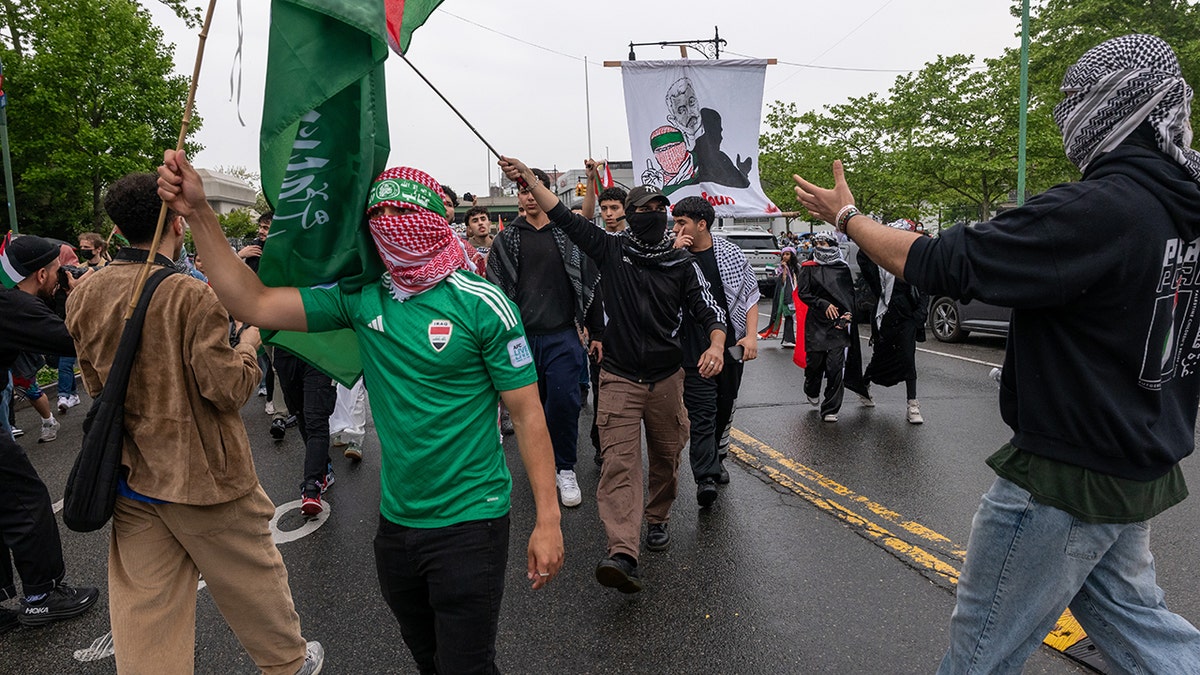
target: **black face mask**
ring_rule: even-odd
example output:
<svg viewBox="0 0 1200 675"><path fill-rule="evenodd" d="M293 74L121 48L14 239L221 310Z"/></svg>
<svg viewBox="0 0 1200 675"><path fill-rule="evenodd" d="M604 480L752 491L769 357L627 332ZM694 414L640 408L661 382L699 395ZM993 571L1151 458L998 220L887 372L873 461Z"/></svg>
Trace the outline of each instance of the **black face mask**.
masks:
<svg viewBox="0 0 1200 675"><path fill-rule="evenodd" d="M79 249L78 254L78 258L82 260L88 261L92 260L95 256L95 251L91 249Z"/></svg>
<svg viewBox="0 0 1200 675"><path fill-rule="evenodd" d="M643 212L626 213L625 219L630 229L632 236L649 245L657 244L663 240L666 232L668 221L668 215L666 211L649 211Z"/></svg>

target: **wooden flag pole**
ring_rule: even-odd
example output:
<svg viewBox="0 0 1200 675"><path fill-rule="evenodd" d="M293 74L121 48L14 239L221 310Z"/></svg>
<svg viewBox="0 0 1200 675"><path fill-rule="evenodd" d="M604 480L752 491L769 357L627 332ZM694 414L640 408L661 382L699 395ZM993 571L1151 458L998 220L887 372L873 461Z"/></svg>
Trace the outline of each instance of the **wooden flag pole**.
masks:
<svg viewBox="0 0 1200 675"><path fill-rule="evenodd" d="M175 151L182 151L189 127L202 63L205 44L215 8L216 0L210 0L203 25L199 37L198 47L185 108ZM154 236L145 263L139 273L125 316L126 321L131 318L150 273L151 267L162 237L167 210L165 201L160 208Z"/></svg>

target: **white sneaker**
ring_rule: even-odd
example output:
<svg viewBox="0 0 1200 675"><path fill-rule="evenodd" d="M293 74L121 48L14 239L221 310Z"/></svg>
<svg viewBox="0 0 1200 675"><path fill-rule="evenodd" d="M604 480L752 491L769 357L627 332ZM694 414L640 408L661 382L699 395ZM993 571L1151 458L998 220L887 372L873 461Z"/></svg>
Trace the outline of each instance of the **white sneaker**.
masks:
<svg viewBox="0 0 1200 675"><path fill-rule="evenodd" d="M65 413L70 407L67 402L69 397L65 396L59 396L57 406L60 413Z"/></svg>
<svg viewBox="0 0 1200 675"><path fill-rule="evenodd" d="M67 403L69 408L77 406L81 403L79 396L77 394L73 394L68 397Z"/></svg>
<svg viewBox="0 0 1200 675"><path fill-rule="evenodd" d="M576 475L573 470L563 470L556 473L556 482L560 495L560 499L563 506L572 507L580 505L581 501L581 492L579 488Z"/></svg>
<svg viewBox="0 0 1200 675"><path fill-rule="evenodd" d="M911 424L923 424L923 418L920 411L918 399L908 399L907 416L907 421Z"/></svg>
<svg viewBox="0 0 1200 675"><path fill-rule="evenodd" d="M267 401L264 407L264 411L266 415L275 415L276 411L275 407L272 401Z"/></svg>
<svg viewBox="0 0 1200 675"><path fill-rule="evenodd" d="M780 347L781 349L786 348L792 348L796 347L794 342L786 341L781 341Z"/></svg>
<svg viewBox="0 0 1200 675"><path fill-rule="evenodd" d="M823 421L829 423L835 423L839 420L837 414L827 414L823 416Z"/></svg>
<svg viewBox="0 0 1200 675"><path fill-rule="evenodd" d="M858 396L860 403L863 407L875 407L876 404L872 397L868 394L866 395L858 394Z"/></svg>
<svg viewBox="0 0 1200 675"><path fill-rule="evenodd" d="M361 461L363 456L361 445L355 442L350 442L345 444L344 457L353 461Z"/></svg>
<svg viewBox="0 0 1200 675"><path fill-rule="evenodd" d="M320 642L314 641L309 641L306 645L306 651L304 663L295 675L318 675L321 671L323 667L324 655L324 650Z"/></svg>
<svg viewBox="0 0 1200 675"><path fill-rule="evenodd" d="M51 417L42 421L40 434L38 443L45 443L53 441L57 438L57 432L60 426L58 421L55 418Z"/></svg>
<svg viewBox="0 0 1200 675"><path fill-rule="evenodd" d="M806 400L808 404L814 406L818 406L820 402L819 398L806 396Z"/></svg>

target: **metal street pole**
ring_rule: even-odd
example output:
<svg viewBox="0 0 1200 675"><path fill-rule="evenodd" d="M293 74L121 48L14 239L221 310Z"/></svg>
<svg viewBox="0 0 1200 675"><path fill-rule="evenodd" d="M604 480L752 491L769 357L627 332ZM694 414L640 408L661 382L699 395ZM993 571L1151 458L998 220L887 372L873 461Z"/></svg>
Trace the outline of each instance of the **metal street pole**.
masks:
<svg viewBox="0 0 1200 675"><path fill-rule="evenodd" d="M1022 26L1020 60L1019 124L1017 199L1017 205L1023 205L1025 198L1026 168L1026 148L1028 93L1028 79L1029 5L1029 0L1022 0Z"/></svg>
<svg viewBox="0 0 1200 675"><path fill-rule="evenodd" d="M3 91L3 65L0 61L0 152L3 158L3 168L5 176L5 182L10 228L14 234L19 234L15 202L7 126L7 120L6 95Z"/></svg>

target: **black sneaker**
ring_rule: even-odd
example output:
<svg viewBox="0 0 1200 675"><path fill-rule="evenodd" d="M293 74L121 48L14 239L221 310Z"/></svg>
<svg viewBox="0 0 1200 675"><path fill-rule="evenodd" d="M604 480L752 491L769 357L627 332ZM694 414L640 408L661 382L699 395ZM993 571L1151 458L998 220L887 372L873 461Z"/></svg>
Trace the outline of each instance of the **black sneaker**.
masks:
<svg viewBox="0 0 1200 675"><path fill-rule="evenodd" d="M712 478L708 478L701 481L697 486L697 501L700 508L707 509L717 500L718 494L718 490L715 482Z"/></svg>
<svg viewBox="0 0 1200 675"><path fill-rule="evenodd" d="M282 440L286 433L286 425L285 421L282 417L278 417L273 419L270 425L269 434L276 440Z"/></svg>
<svg viewBox="0 0 1200 675"><path fill-rule="evenodd" d="M647 549L651 551L663 551L669 546L670 540L670 536L667 530L667 523L650 523L647 528L646 543Z"/></svg>
<svg viewBox="0 0 1200 675"><path fill-rule="evenodd" d="M637 563L627 556L622 554L603 559L598 565L595 571L597 582L606 587L614 588L623 593L629 594L639 592L643 586L637 572Z"/></svg>
<svg viewBox="0 0 1200 675"><path fill-rule="evenodd" d="M287 416L285 423L287 428L292 428L298 425L298 419L295 414L291 414Z"/></svg>
<svg viewBox="0 0 1200 675"><path fill-rule="evenodd" d="M720 472L718 477L716 479L716 483L724 485L730 483L730 477L728 472L724 465L725 458L721 457L719 464L719 468Z"/></svg>
<svg viewBox="0 0 1200 675"><path fill-rule="evenodd" d="M78 616L94 605L98 598L98 589L93 587L75 588L60 581L46 596L34 603L22 598L19 622L25 626L41 626L55 621Z"/></svg>
<svg viewBox="0 0 1200 675"><path fill-rule="evenodd" d="M0 636L18 627L20 624L18 612L0 607Z"/></svg>

